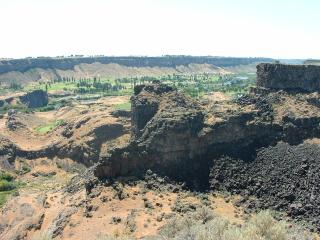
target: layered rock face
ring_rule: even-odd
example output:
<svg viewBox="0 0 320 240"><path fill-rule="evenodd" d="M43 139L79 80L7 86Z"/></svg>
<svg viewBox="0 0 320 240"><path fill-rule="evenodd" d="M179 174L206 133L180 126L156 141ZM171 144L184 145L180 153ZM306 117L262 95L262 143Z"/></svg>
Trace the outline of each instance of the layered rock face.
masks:
<svg viewBox="0 0 320 240"><path fill-rule="evenodd" d="M314 100L318 98L318 94L310 94L292 95L285 92L271 92L265 91L260 94L251 94L234 101L228 101L217 104L211 104L203 105L199 102L186 96L178 91L167 86L159 84L145 85L136 87L135 94L132 98L132 142L124 148L114 149L110 156L100 160L94 171L96 176L100 178L128 175L135 175L142 171L149 169L186 181L191 181L195 179L207 182L212 159L222 155L234 156L248 160L255 159L256 150L261 147L268 146L282 140L292 144L297 144L309 137L320 136L320 115L319 108L314 104Z"/></svg>
<svg viewBox="0 0 320 240"><path fill-rule="evenodd" d="M265 63L257 65L257 85L262 87L274 89L295 90L301 90L311 92L320 90L320 66L310 65L294 65L274 64Z"/></svg>
<svg viewBox="0 0 320 240"><path fill-rule="evenodd" d="M48 103L48 95L45 91L41 90L36 90L19 97L21 102L27 105L28 108L32 108L43 107L47 105Z"/></svg>

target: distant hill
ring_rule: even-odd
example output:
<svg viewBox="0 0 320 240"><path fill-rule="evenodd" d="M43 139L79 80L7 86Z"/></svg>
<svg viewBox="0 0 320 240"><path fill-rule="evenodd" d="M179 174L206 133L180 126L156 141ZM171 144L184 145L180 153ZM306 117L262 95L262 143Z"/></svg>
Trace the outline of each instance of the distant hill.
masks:
<svg viewBox="0 0 320 240"><path fill-rule="evenodd" d="M313 60L307 60L303 63L305 64L308 65L320 65L320 60L315 60L311 59Z"/></svg>
<svg viewBox="0 0 320 240"><path fill-rule="evenodd" d="M77 57L55 58L33 58L4 60L0 60L0 81L5 83L12 82L26 83L32 81L48 81L53 79L57 79L65 77L73 77L78 78L99 76L100 77L116 77L154 76L184 73L201 73L206 72L211 73L222 72L224 68L229 69L235 68L238 66L254 66L258 63L263 62L270 62L274 60L267 58L244 58L222 57L212 57L206 56L202 57L190 56L173 56L151 57L110 57L100 56L98 57Z"/></svg>

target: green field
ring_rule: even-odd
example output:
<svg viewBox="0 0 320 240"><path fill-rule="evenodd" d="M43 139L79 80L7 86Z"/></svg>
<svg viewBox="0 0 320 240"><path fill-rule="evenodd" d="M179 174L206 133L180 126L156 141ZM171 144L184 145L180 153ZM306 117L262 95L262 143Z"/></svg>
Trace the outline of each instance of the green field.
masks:
<svg viewBox="0 0 320 240"><path fill-rule="evenodd" d="M48 106L41 108L31 110L34 111L49 111L69 105L72 99L81 100L95 100L101 97L110 96L115 96L132 95L134 86L141 84L147 84L151 83L155 80L174 87L188 95L194 98L200 98L208 93L215 92L222 92L234 98L236 98L248 92L251 86L255 86L256 77L253 73L244 72L235 74L226 74L222 75L218 74L177 74L154 77L143 76L141 77L133 77L114 79L109 79L91 78L83 79L65 78L45 83L41 82L31 83L23 87L16 84L9 86L0 86L0 93L20 91L30 91L40 89L53 93L57 91L62 91L68 97L51 97ZM26 112L31 111L21 104L13 105L5 104L0 110L0 114L4 114L10 109L16 109L22 112ZM39 127L36 130L41 134L47 133L56 127L56 123L51 123L47 125ZM130 109L130 104L115 106L115 109L124 110Z"/></svg>

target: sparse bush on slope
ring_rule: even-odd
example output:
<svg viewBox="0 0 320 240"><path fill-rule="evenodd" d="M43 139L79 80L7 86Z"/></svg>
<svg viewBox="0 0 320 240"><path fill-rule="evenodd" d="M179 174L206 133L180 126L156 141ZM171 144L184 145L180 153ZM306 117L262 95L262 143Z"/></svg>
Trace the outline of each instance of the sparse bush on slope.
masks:
<svg viewBox="0 0 320 240"><path fill-rule="evenodd" d="M189 216L182 218L176 218L169 221L161 231L159 239L190 240L309 240L313 239L311 236L301 231L294 230L288 226L290 225L283 221L278 221L274 219L269 211L264 211L251 218L251 220L242 226L233 225L223 218L216 217L204 223L205 222L193 216Z"/></svg>
<svg viewBox="0 0 320 240"><path fill-rule="evenodd" d="M16 184L13 182L12 182L5 180L0 180L0 192L4 191L8 191L12 190L16 188Z"/></svg>
<svg viewBox="0 0 320 240"><path fill-rule="evenodd" d="M9 173L4 171L0 171L0 180L12 181L14 179L13 175L12 175Z"/></svg>
<svg viewBox="0 0 320 240"><path fill-rule="evenodd" d="M17 185L14 181L14 177L9 173L4 171L0 171L0 192L13 190L14 189L18 186Z"/></svg>
<svg viewBox="0 0 320 240"><path fill-rule="evenodd" d="M146 237L142 239L149 240L316 240L312 236L300 230L294 228L284 221L278 221L274 219L270 211L263 211L251 218L248 222L241 226L232 224L224 218L218 217L214 217L211 211L207 208L202 208L195 213L182 217L176 217L171 219L161 230L158 236ZM113 234L115 235L101 236L94 240L133 240L136 239L126 234ZM33 236L33 240L51 240L52 238L47 233Z"/></svg>

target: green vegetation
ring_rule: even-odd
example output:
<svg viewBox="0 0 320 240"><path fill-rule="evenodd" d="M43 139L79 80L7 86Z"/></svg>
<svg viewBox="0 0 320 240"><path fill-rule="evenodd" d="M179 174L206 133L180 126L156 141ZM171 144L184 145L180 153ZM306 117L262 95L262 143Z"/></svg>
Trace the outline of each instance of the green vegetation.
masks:
<svg viewBox="0 0 320 240"><path fill-rule="evenodd" d="M251 86L255 86L255 75L247 73L242 73L242 74L214 75L203 74L191 75L192 76L184 75L176 75L164 81L168 84L176 87L192 97L197 98L201 98L204 94L212 92L221 92L225 93L234 97L247 93Z"/></svg>
<svg viewBox="0 0 320 240"><path fill-rule="evenodd" d="M116 104L113 106L115 110L131 110L131 103L129 102L125 103Z"/></svg>
<svg viewBox="0 0 320 240"><path fill-rule="evenodd" d="M10 173L3 171L1 171L0 174L0 180L4 180L9 181L9 182L14 180L13 174L12 176Z"/></svg>
<svg viewBox="0 0 320 240"><path fill-rule="evenodd" d="M197 74L176 74L153 77L149 76L133 77L110 79L97 77L87 78L81 78L77 79L73 77L66 77L52 80L51 82L42 82L32 83L23 87L11 85L9 86L0 85L0 92L4 93L18 91L30 91L40 89L47 91L54 94L50 99L48 106L36 109L29 109L24 105L18 102L14 104L5 103L0 109L0 114L5 114L10 109L14 109L21 112L42 111L41 112L51 111L69 105L72 99L83 101L93 101L102 97L109 96L115 96L132 95L134 86L142 84L148 84L154 81L159 81L165 84L175 87L179 90L194 98L200 98L207 93L216 92L222 92L232 97L238 97L248 92L250 88L255 85L256 78L255 74L244 71L236 74L211 74L207 73ZM38 128L39 133L45 133L51 131L55 126L53 122L50 126L43 126ZM121 109L126 110L130 109L129 104L121 106L115 106L116 109ZM61 93L53 93L58 90L64 91Z"/></svg>
<svg viewBox="0 0 320 240"><path fill-rule="evenodd" d="M10 89L17 90L21 90L23 88L21 84L15 82L11 82L9 86Z"/></svg>
<svg viewBox="0 0 320 240"><path fill-rule="evenodd" d="M12 191L5 191L1 192L0 190L0 208L2 208L6 202L9 196L15 192L15 190L10 190Z"/></svg>
<svg viewBox="0 0 320 240"><path fill-rule="evenodd" d="M76 79L72 77L67 77L60 79L56 79L47 83L39 82L38 85L30 85L25 87L25 90L41 89L50 91L61 90L69 91L77 95L81 95L100 94L100 96L109 96L128 95L132 94L135 85L151 83L154 81L159 81L176 87L193 97L200 97L209 92L220 91L235 96L247 92L249 88L255 84L255 74L252 74L245 72L237 74L210 74L206 73L198 74L176 74L154 77L147 76L112 79L102 79L98 77Z"/></svg>
<svg viewBox="0 0 320 240"><path fill-rule="evenodd" d="M10 195L16 191L15 189L18 187L18 183L14 181L14 176L9 173L4 171L0 171L0 208L4 205L7 199Z"/></svg>
<svg viewBox="0 0 320 240"><path fill-rule="evenodd" d="M13 190L14 189L16 188L16 184L14 182L5 180L0 180L0 192Z"/></svg>
<svg viewBox="0 0 320 240"><path fill-rule="evenodd" d="M31 168L27 165L23 165L21 169L20 174L25 174L31 172Z"/></svg>
<svg viewBox="0 0 320 240"><path fill-rule="evenodd" d="M43 107L38 109L38 111L42 112L46 112L55 110L55 106L51 105L47 105L49 106Z"/></svg>
<svg viewBox="0 0 320 240"><path fill-rule="evenodd" d="M57 127L63 125L65 123L64 120L57 120L57 121L50 123L49 124L40 126L35 129L38 133L43 134L47 133L51 131Z"/></svg>
<svg viewBox="0 0 320 240"><path fill-rule="evenodd" d="M72 93L81 95L86 94L94 94L101 93L99 94L118 95L131 94L131 85L126 82L121 83L121 79L101 79L97 77L89 78L84 78L76 79L72 77L64 77L60 79L55 79L50 82L45 83L40 81L38 84L31 84L25 87L25 90L29 91L32 90L41 89L47 91L60 91L58 90L68 91Z"/></svg>
<svg viewBox="0 0 320 240"><path fill-rule="evenodd" d="M13 109L18 111L21 112L27 113L31 111L31 110L26 107L25 105L21 104L11 105L7 103L5 103L3 107L0 107L0 114L3 114L8 112L8 110Z"/></svg>

